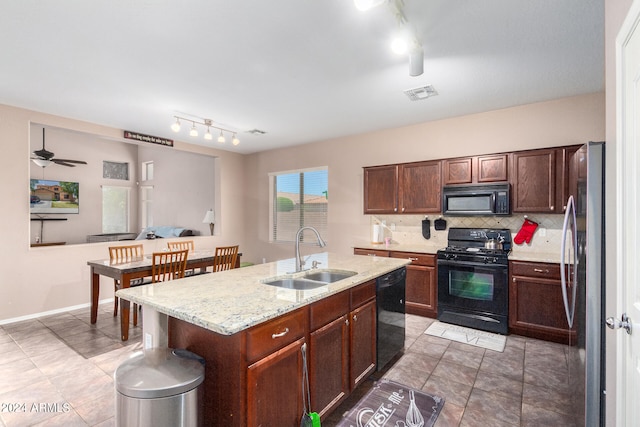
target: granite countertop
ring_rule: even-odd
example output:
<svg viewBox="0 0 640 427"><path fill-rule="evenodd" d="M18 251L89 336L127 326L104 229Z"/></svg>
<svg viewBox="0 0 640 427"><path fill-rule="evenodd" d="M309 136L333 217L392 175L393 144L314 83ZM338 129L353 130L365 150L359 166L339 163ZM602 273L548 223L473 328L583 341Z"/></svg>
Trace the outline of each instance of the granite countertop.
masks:
<svg viewBox="0 0 640 427"><path fill-rule="evenodd" d="M431 254L435 255L438 250L442 249L447 245L429 242L424 242L419 244L415 243L411 244L393 242L388 245L380 244L365 243L354 245L355 248L370 249L388 251L410 252ZM560 256L559 249L556 251L548 251L543 250L537 251L527 246L523 246L513 245L512 250L509 255L509 261L528 261L533 262L560 263Z"/></svg>
<svg viewBox="0 0 640 427"><path fill-rule="evenodd" d="M295 258L210 274L205 274L167 282L119 290L117 296L135 303L151 307L160 312L224 335L231 335L293 310L370 280L408 264L408 260L391 258L321 253L305 257L306 265L310 266L314 260L319 262L319 270L325 269L355 271L357 274L348 278L310 290L294 290L267 285L261 282L281 276L298 276L304 273L292 273L295 269Z"/></svg>

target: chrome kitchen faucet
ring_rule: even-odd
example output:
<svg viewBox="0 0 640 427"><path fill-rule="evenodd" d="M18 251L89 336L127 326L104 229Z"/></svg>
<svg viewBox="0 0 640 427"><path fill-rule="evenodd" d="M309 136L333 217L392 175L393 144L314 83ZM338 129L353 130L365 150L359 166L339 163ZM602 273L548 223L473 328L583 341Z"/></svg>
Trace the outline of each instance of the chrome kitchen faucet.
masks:
<svg viewBox="0 0 640 427"><path fill-rule="evenodd" d="M324 247L326 246L326 242L322 238L317 230L313 227L309 226L304 226L306 227L302 227L297 231L295 241L295 246L296 268L296 272L302 271L304 262L301 258L299 245L300 241L300 237L302 233L305 229L309 229L315 233L317 237L319 246Z"/></svg>

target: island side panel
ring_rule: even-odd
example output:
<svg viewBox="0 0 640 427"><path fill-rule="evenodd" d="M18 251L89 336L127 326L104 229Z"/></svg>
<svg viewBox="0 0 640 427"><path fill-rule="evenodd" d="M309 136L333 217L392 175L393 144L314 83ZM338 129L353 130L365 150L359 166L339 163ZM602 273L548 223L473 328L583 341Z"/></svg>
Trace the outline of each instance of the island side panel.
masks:
<svg viewBox="0 0 640 427"><path fill-rule="evenodd" d="M245 354L246 344L244 331L229 336L216 333L184 321L169 316L169 347L174 348L184 348L205 358L206 362L204 383L203 410L204 426L235 426L240 427L246 425L246 391L244 385L246 381L246 359Z"/></svg>

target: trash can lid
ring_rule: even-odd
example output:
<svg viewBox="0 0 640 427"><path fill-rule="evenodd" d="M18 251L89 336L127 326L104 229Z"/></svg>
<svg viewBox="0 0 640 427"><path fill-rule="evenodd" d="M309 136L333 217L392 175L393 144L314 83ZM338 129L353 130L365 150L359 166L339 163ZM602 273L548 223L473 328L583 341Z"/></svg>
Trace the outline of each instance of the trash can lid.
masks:
<svg viewBox="0 0 640 427"><path fill-rule="evenodd" d="M117 392L133 398L159 398L173 396L193 390L204 381L204 359L186 350L174 350L166 349L154 349L138 352L118 366L114 374L114 379Z"/></svg>

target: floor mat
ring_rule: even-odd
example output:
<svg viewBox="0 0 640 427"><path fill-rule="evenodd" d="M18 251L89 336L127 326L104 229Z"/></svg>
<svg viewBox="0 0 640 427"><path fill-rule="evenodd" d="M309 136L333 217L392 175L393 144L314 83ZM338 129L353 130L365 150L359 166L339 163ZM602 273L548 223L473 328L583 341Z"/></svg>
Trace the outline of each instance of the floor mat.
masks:
<svg viewBox="0 0 640 427"><path fill-rule="evenodd" d="M348 413L337 425L337 427L367 427L371 426L380 427L432 427L444 405L444 399L419 391L389 380L383 379L375 383L373 387Z"/></svg>
<svg viewBox="0 0 640 427"><path fill-rule="evenodd" d="M440 337L459 342L499 352L503 352L506 344L506 336L450 324L442 322L436 321L429 326L425 333L429 335Z"/></svg>

